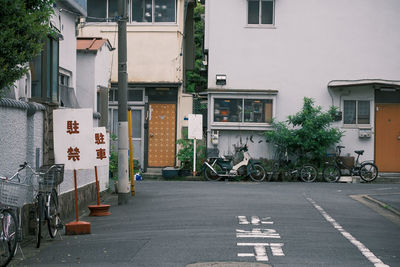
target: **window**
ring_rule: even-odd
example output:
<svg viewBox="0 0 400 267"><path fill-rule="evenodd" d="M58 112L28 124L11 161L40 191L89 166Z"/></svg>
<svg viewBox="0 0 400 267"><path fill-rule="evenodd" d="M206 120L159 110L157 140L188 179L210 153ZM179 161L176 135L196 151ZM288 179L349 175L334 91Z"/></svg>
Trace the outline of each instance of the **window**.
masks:
<svg viewBox="0 0 400 267"><path fill-rule="evenodd" d="M370 101L347 100L346 100L344 100L344 124L370 124Z"/></svg>
<svg viewBox="0 0 400 267"><path fill-rule="evenodd" d="M43 101L57 103L59 102L59 84L58 80L59 74L58 70L59 68L59 41L56 39L48 38L45 42L43 50L41 54L34 58L32 62L30 67L32 75L32 82L31 97L35 99L39 99Z"/></svg>
<svg viewBox="0 0 400 267"><path fill-rule="evenodd" d="M175 22L176 0L132 0L132 22Z"/></svg>
<svg viewBox="0 0 400 267"><path fill-rule="evenodd" d="M274 0L248 0L248 24L253 25L273 25L274 23Z"/></svg>
<svg viewBox="0 0 400 267"><path fill-rule="evenodd" d="M138 88L132 89L134 88L128 88L127 95L127 101L132 102L143 102L144 98L144 89ZM118 88L114 88L114 87L110 89L109 96L109 101L112 102L118 102Z"/></svg>
<svg viewBox="0 0 400 267"><path fill-rule="evenodd" d="M219 122L260 123L267 123L271 122L272 118L272 99L255 99L233 98L214 98L214 122Z"/></svg>
<svg viewBox="0 0 400 267"><path fill-rule="evenodd" d="M129 21L133 23L151 23L176 22L176 0L128 0L128 3L131 8L128 13L130 19ZM88 0L87 3L88 16L86 20L89 22L107 22L114 21L114 18L118 16L118 0Z"/></svg>
<svg viewBox="0 0 400 267"><path fill-rule="evenodd" d="M94 22L111 21L116 17L118 16L118 0L88 0L87 3L87 9L88 15L86 19L87 22Z"/></svg>

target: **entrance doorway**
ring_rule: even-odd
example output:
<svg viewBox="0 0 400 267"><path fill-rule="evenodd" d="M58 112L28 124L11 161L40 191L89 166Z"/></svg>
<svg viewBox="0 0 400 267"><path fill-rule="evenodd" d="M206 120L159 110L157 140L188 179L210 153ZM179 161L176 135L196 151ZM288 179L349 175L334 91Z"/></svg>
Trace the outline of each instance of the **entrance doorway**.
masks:
<svg viewBox="0 0 400 267"><path fill-rule="evenodd" d="M376 163L380 172L400 172L400 104L376 104L376 116L375 114L376 122L376 137L375 143L376 159Z"/></svg>
<svg viewBox="0 0 400 267"><path fill-rule="evenodd" d="M176 104L149 104L149 110L150 114L149 118L148 155L148 167L158 167L175 166L175 142L176 120Z"/></svg>

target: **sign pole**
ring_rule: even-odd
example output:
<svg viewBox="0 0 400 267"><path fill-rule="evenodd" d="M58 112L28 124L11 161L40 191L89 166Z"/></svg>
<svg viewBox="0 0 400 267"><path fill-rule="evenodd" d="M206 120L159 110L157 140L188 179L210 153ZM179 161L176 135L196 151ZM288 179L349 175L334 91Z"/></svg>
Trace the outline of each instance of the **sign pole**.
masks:
<svg viewBox="0 0 400 267"><path fill-rule="evenodd" d="M135 195L135 191L134 172L133 159L133 155L132 130L132 111L130 106L128 109L128 121L129 139L129 153L130 159L129 157L130 163L130 172L131 190L131 195L133 196Z"/></svg>
<svg viewBox="0 0 400 267"><path fill-rule="evenodd" d="M193 176L196 176L196 153L197 155L196 150L196 138L194 138L194 147L193 162Z"/></svg>
<svg viewBox="0 0 400 267"><path fill-rule="evenodd" d="M71 235L90 234L91 232L91 222L79 221L79 214L78 199L77 178L77 172L75 168L74 170L74 177L75 197L75 205L76 221L74 222L67 223L65 226L65 234L67 235Z"/></svg>
<svg viewBox="0 0 400 267"><path fill-rule="evenodd" d="M75 195L75 202L76 218L76 222L80 221L79 220L79 214L78 201L77 184L77 173L75 168L74 171L74 181L75 193L74 191Z"/></svg>
<svg viewBox="0 0 400 267"><path fill-rule="evenodd" d="M90 216L107 216L112 214L109 211L110 205L101 205L100 202L100 196L99 189L100 191L98 177L97 166L95 166L95 174L96 182L97 200L97 205L89 205L88 207L90 211L89 217Z"/></svg>

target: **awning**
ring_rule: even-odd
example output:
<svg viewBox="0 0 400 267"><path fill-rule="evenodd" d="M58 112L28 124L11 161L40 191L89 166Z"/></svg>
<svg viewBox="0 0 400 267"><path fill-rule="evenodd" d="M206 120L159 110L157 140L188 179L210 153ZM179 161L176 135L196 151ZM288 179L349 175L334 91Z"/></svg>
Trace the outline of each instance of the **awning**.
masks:
<svg viewBox="0 0 400 267"><path fill-rule="evenodd" d="M370 85L377 85L386 86L400 87L400 80L394 80L374 79L361 79L359 80L333 80L328 83L328 89L331 88L349 86Z"/></svg>

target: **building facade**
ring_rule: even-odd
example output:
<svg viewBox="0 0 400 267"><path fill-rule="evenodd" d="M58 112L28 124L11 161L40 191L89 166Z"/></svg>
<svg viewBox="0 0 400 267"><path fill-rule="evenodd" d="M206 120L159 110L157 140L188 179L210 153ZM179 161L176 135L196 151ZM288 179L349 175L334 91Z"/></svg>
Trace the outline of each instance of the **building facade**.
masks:
<svg viewBox="0 0 400 267"><path fill-rule="evenodd" d="M195 2L186 0L128 0L127 44L128 98L128 106L132 108L133 156L140 164L142 169L149 167L155 167L176 166L176 140L181 138L182 128L187 127L186 115L191 113L192 103L192 96L184 92L184 72L190 65L185 64L184 58L193 48L193 44L188 44L188 36L193 36L193 24L190 24L191 16ZM100 1L88 0L88 16L85 22L81 23L79 34L83 37L98 37L107 38L113 47L117 48L118 29L116 20L118 19L118 0L106 0ZM109 63L112 67L109 76L109 103L108 126L112 134L118 136L118 68L118 50L116 48Z"/></svg>
<svg viewBox="0 0 400 267"><path fill-rule="evenodd" d="M332 105L338 107L343 117L333 124L345 132L341 142L346 147L343 153L354 155L354 149L365 149L364 159L374 159L382 172L400 172L400 54L398 50L400 43L400 35L396 34L400 26L400 20L396 19L396 15L400 10L400 2L395 0L384 1L368 0L335 1L285 0L206 0L205 50L208 58L208 148L217 147L223 155L233 152L232 145L249 135L254 135L261 140L263 131L272 130L269 123L272 118L283 121L301 109L304 97L310 97L326 110ZM250 147L250 153L256 157L271 158L273 154L272 148L264 143ZM218 135L218 145L213 145L211 138L217 139Z"/></svg>

